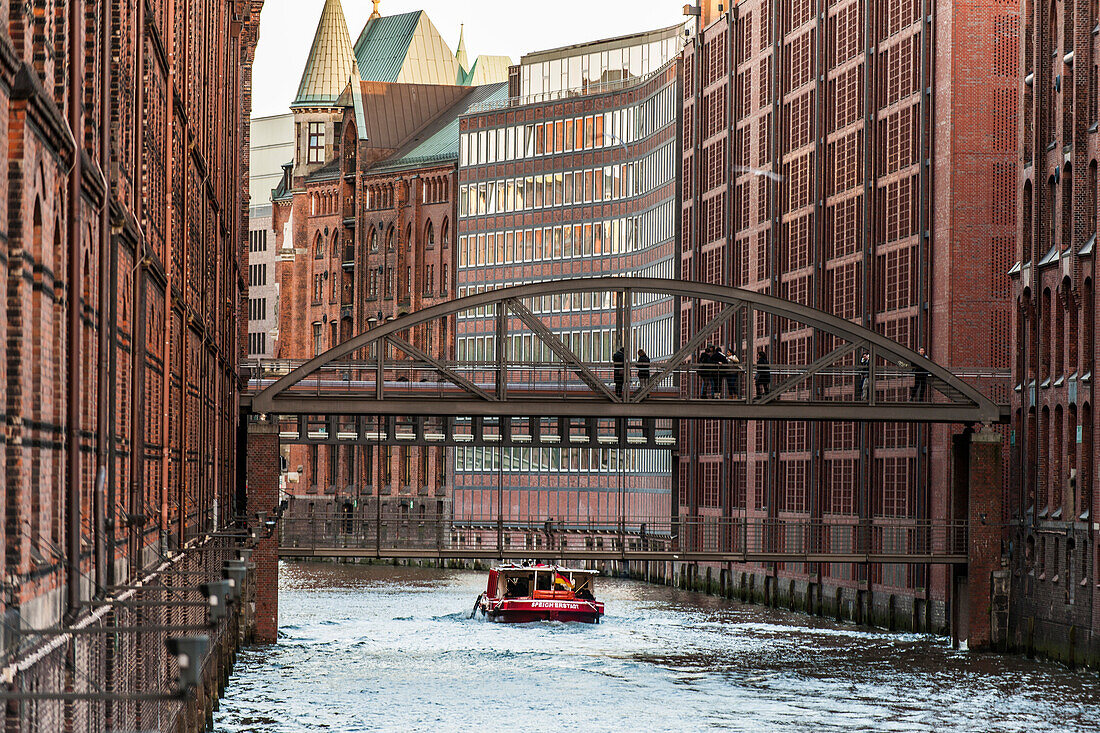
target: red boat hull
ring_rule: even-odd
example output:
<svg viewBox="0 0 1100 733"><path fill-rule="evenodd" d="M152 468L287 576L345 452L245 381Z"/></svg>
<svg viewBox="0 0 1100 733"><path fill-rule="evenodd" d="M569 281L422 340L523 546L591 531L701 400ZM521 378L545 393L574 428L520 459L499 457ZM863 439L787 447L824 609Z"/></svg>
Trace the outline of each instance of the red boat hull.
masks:
<svg viewBox="0 0 1100 733"><path fill-rule="evenodd" d="M603 603L573 600L526 599L485 600L482 608L491 620L507 623L521 623L539 621L548 621L598 623L604 612Z"/></svg>

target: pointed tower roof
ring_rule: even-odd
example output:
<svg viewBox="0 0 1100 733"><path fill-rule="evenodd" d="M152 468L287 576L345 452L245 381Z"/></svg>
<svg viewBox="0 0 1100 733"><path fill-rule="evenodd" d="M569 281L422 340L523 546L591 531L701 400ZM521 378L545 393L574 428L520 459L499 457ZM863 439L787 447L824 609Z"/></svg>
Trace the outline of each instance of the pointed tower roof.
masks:
<svg viewBox="0 0 1100 733"><path fill-rule="evenodd" d="M316 106L327 106L335 102L346 87L350 77L358 78L358 70L340 0L326 0L296 97L291 107Z"/></svg>
<svg viewBox="0 0 1100 733"><path fill-rule="evenodd" d="M455 57L464 76L470 69L466 46L464 39L464 23L460 27L460 35L455 56Z"/></svg>

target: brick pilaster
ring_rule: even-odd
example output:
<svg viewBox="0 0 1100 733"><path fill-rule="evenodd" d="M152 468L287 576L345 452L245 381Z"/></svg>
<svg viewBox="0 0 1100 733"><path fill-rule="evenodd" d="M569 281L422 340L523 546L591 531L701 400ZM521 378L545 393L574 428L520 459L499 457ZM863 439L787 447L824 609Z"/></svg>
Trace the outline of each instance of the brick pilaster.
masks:
<svg viewBox="0 0 1100 733"><path fill-rule="evenodd" d="M271 512L278 503L279 481L279 445L277 427L274 423L250 422L247 427L246 464L247 511L250 523L254 523L256 512ZM256 603L255 612L255 642L262 644L275 643L277 639L278 615L278 534L263 539L264 529L260 527L261 537L255 548L252 559L256 567L255 572Z"/></svg>
<svg viewBox="0 0 1100 733"><path fill-rule="evenodd" d="M1001 453L1002 435L992 431L970 434L969 444L963 443L968 450L969 504L969 563L967 580L968 590L968 649L975 650L988 648L994 643L992 617L994 608L993 597L993 573L1001 570L1003 529L1002 524L1002 483L1003 467Z"/></svg>

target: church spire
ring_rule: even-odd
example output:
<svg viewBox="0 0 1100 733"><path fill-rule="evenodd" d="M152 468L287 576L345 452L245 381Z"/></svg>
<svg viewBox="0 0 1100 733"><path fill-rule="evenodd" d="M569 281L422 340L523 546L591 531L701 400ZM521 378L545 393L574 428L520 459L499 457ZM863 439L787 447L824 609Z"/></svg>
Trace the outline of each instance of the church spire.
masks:
<svg viewBox="0 0 1100 733"><path fill-rule="evenodd" d="M300 107L327 106L335 102L344 90L350 78L358 76L355 58L340 0L326 0L293 106Z"/></svg>
<svg viewBox="0 0 1100 733"><path fill-rule="evenodd" d="M456 60L464 73L470 71L466 47L464 39L464 23L460 27L460 35L455 56Z"/></svg>
<svg viewBox="0 0 1100 733"><path fill-rule="evenodd" d="M373 10L371 14L368 18L370 20L377 19L381 17L379 9L380 0L372 0L373 4Z"/></svg>

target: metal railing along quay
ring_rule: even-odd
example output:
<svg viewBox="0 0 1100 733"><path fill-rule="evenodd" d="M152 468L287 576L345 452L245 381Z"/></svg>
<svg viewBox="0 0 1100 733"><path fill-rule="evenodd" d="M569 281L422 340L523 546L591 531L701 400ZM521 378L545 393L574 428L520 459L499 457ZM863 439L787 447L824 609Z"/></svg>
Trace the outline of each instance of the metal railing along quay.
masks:
<svg viewBox="0 0 1100 733"><path fill-rule="evenodd" d="M448 559L527 559L661 561L960 564L967 561L968 526L966 522L934 522L912 519L832 517L817 519L787 519L739 517L645 518L617 518L526 521L493 516L457 517L388 513L367 517L363 511L339 512L281 519L279 549L282 557L346 557Z"/></svg>

